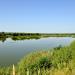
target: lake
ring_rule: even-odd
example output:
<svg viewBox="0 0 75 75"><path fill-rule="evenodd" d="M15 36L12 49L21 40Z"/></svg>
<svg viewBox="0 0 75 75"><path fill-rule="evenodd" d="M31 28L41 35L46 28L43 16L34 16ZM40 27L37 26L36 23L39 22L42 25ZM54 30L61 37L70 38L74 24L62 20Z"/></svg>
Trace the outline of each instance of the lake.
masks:
<svg viewBox="0 0 75 75"><path fill-rule="evenodd" d="M36 39L30 40L19 40L15 41L10 38L7 38L4 42L0 41L0 65L5 66L15 64L19 62L23 57L31 52L42 50L47 50L51 48L58 47L59 45L63 46L70 45L70 44L74 39L75 38L67 37L51 37L47 38L43 38L35 40Z"/></svg>

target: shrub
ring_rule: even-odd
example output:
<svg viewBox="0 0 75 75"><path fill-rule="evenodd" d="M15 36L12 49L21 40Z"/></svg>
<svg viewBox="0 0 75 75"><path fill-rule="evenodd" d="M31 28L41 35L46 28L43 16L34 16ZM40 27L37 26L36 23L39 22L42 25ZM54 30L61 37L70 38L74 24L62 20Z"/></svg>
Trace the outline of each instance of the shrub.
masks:
<svg viewBox="0 0 75 75"><path fill-rule="evenodd" d="M51 68L52 67L52 63L50 59L47 57L43 57L39 59L41 60L37 61L40 62L38 64L39 68L45 68L46 69L47 68Z"/></svg>

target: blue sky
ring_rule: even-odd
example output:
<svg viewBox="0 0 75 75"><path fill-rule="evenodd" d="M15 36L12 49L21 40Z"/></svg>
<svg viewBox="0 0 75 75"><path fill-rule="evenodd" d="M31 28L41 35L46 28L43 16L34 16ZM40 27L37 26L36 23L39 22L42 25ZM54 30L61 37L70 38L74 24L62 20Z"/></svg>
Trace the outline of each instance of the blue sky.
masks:
<svg viewBox="0 0 75 75"><path fill-rule="evenodd" d="M50 33L65 33L63 32L67 33L69 32L70 33L75 32L75 0L0 0L0 31L11 32L36 32L47 33L45 32Z"/></svg>

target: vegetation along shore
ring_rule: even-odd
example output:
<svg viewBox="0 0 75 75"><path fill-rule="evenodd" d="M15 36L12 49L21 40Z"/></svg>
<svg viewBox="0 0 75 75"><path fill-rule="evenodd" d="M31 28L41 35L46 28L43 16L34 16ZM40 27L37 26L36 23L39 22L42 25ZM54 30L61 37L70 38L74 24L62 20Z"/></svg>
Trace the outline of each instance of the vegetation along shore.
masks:
<svg viewBox="0 0 75 75"><path fill-rule="evenodd" d="M49 37L75 37L75 33L25 33L11 32L0 32L0 39L3 43L6 39L7 38L11 38L13 40L19 40L32 39L38 39L42 38L46 37L44 38Z"/></svg>

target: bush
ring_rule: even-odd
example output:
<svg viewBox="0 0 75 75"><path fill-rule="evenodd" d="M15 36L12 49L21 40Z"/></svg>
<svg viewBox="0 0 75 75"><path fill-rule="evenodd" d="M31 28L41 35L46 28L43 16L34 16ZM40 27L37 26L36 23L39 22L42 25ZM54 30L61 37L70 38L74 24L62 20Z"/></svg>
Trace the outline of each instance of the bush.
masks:
<svg viewBox="0 0 75 75"><path fill-rule="evenodd" d="M40 62L38 64L39 68L45 68L46 69L47 68L51 68L52 67L52 63L50 59L47 57L43 57L39 59L41 60L37 61Z"/></svg>

